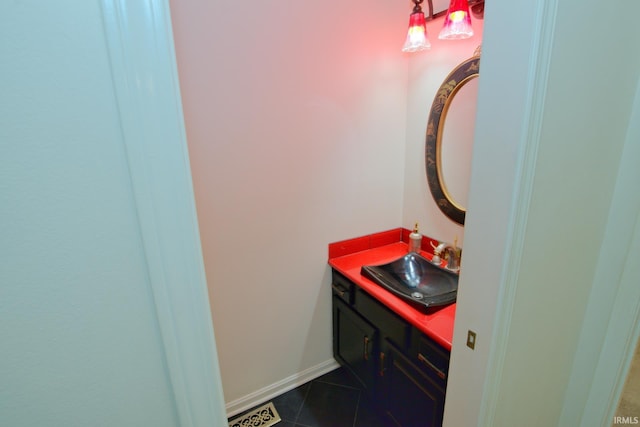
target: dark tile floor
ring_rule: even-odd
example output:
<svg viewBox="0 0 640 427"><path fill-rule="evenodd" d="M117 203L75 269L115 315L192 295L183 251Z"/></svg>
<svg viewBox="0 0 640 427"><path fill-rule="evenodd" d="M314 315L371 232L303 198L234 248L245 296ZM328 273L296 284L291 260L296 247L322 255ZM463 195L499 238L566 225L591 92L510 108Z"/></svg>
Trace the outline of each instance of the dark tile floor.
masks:
<svg viewBox="0 0 640 427"><path fill-rule="evenodd" d="M386 427L390 425L373 407L365 392L356 381L351 378L341 367L318 378L300 386L271 400L282 420L274 427Z"/></svg>

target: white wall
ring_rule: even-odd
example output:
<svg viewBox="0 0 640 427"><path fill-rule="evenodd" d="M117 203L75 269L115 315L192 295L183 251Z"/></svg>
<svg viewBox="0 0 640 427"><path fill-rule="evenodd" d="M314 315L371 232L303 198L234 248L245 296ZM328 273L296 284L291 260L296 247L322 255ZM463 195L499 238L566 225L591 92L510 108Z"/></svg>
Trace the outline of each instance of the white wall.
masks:
<svg viewBox="0 0 640 427"><path fill-rule="evenodd" d="M153 298L132 186L99 2L62 1L58 2L5 2L0 13L0 55L3 59L0 81L0 209L0 426L178 426L180 422L167 366Z"/></svg>
<svg viewBox="0 0 640 427"><path fill-rule="evenodd" d="M431 194L426 180L425 161L425 143L427 122L434 96L448 74L460 63L473 56L474 51L482 42L483 20L472 19L474 37L462 40L439 40L437 36L444 22L444 17L428 22L427 28L431 44L431 50L415 54L409 57L409 73L407 103L407 128L404 179L403 226L410 229L417 220L422 233L438 240L452 243L457 236L459 246L463 246L464 236L464 228L451 220L440 211ZM470 181L470 169L457 177L460 183ZM466 153L458 153L463 159Z"/></svg>
<svg viewBox="0 0 640 427"><path fill-rule="evenodd" d="M560 425L573 424L587 427L597 422L602 425L610 426L614 415L625 415L617 410L619 397L627 375L633 375L629 369L640 331L640 289L637 285L640 281L640 266L637 262L640 257L640 197L635 196L640 174L637 164L640 157L640 76L638 74L635 99L612 200L610 213L605 231L587 308L566 394Z"/></svg>
<svg viewBox="0 0 640 427"><path fill-rule="evenodd" d="M407 72L406 57L400 52L411 7L404 3L359 1L318 3L296 2L204 2L179 0L171 5L183 103L207 276L226 401L236 410L247 396L306 370L324 366L332 360L329 272L327 265L327 243L399 226L402 218Z"/></svg>

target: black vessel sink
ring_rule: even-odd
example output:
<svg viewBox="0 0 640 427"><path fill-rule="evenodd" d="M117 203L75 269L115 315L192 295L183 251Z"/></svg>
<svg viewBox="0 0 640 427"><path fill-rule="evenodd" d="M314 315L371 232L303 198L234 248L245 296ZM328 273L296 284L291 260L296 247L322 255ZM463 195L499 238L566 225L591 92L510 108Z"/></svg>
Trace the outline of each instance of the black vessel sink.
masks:
<svg viewBox="0 0 640 427"><path fill-rule="evenodd" d="M458 284L458 274L438 266L416 253L409 253L403 257L387 264L375 266L363 266L360 273L418 308L425 309L451 304L456 301Z"/></svg>

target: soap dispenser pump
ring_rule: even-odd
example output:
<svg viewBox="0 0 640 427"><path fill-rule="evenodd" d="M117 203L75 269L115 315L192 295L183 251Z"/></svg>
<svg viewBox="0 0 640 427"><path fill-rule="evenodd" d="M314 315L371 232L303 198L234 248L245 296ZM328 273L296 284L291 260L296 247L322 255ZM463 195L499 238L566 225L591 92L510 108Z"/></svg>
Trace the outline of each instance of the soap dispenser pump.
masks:
<svg viewBox="0 0 640 427"><path fill-rule="evenodd" d="M422 244L422 237L418 229L418 223L416 222L412 231L409 236L409 252L420 253L421 248Z"/></svg>

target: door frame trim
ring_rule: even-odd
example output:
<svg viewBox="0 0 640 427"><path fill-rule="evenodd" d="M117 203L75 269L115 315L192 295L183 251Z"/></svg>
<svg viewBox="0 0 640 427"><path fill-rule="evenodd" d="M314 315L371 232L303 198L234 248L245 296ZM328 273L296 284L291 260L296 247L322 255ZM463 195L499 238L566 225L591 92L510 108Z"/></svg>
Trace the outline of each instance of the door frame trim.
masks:
<svg viewBox="0 0 640 427"><path fill-rule="evenodd" d="M115 91L141 235L164 353L180 425L184 427L227 427L227 421L202 255L186 140L168 0L142 0L133 2L121 0L100 0Z"/></svg>

